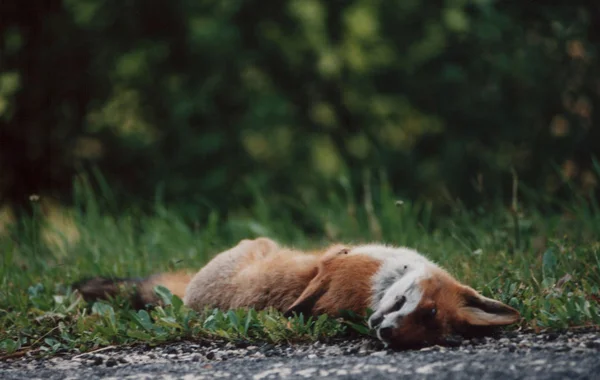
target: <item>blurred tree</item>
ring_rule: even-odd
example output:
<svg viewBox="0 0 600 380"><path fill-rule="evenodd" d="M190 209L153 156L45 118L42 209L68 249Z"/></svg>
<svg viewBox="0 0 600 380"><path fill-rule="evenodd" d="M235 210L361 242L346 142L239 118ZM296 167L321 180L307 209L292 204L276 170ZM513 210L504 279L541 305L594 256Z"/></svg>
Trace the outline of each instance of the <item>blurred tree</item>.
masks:
<svg viewBox="0 0 600 380"><path fill-rule="evenodd" d="M592 159L598 152L599 125L594 117L600 89L598 75L599 7L595 2L581 1L561 5L483 0L390 1L374 0L179 0L168 2L153 0L73 0L33 1L4 0L0 5L0 196L11 204L24 205L30 193L44 193L68 202L73 176L97 166L121 201L149 202L159 189L164 200L195 214L207 209L233 209L245 205L255 188L268 190L272 200L300 197L305 203L322 196L331 183L345 177L360 196L364 171L383 172L400 195L446 204L459 198L468 205L510 197L511 172L516 171L522 183L546 194L558 194L566 176L587 193L598 189Z"/></svg>

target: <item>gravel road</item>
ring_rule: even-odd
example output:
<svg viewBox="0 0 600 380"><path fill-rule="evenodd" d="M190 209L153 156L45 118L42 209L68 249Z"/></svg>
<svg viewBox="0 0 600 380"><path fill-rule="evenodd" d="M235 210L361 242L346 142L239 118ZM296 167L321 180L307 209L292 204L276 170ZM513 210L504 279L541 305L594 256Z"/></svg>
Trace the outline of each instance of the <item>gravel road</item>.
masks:
<svg viewBox="0 0 600 380"><path fill-rule="evenodd" d="M432 347L420 350L396 352L385 350L379 343L372 340L337 340L325 343L290 345L251 345L214 342L180 342L158 347L139 346L127 348L112 348L80 355L68 354L48 359L23 358L0 362L0 379L89 379L102 378L125 379L210 379L219 378L242 379L313 378L368 379L395 379L403 375L411 378L460 379L600 379L600 332L588 330L577 332L533 334L509 332L494 338L465 340L456 347Z"/></svg>

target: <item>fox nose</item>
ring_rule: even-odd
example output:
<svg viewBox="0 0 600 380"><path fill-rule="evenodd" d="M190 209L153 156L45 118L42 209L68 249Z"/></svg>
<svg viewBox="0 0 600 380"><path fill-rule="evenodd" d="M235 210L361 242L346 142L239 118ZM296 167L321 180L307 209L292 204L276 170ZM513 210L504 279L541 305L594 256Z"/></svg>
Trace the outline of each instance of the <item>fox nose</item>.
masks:
<svg viewBox="0 0 600 380"><path fill-rule="evenodd" d="M380 328L378 331L379 335L382 340L387 341L392 337L392 330L394 330L390 327L383 327L385 328Z"/></svg>

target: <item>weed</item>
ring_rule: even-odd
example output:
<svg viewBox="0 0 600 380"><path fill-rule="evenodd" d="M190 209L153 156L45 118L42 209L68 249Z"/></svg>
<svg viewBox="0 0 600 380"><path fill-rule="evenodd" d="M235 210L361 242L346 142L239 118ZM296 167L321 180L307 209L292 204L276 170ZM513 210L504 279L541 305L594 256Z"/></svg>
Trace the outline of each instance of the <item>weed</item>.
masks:
<svg viewBox="0 0 600 380"><path fill-rule="evenodd" d="M487 295L503 301L520 310L523 327L556 329L582 325L600 324L600 251L598 206L579 198L561 207L564 212L551 216L520 205L518 212L498 207L492 211L482 209L468 212L460 208L445 218L435 217L429 204L396 199L389 185L382 183L367 189L370 199L354 204L348 189L340 197L335 191L328 195L326 204L305 204L300 200L291 201L288 209L304 213L305 219L311 221L313 233L308 235L295 223L291 214L268 203L262 193L256 189L256 203L246 211L222 215L214 214L198 217L205 222L190 223L158 203L150 214L128 209L117 213L104 212L103 196L94 193L86 186L77 188L78 200L73 209L62 209L62 217L49 220L41 211L0 236L0 352L7 356L29 351L50 354L65 350L86 351L103 346L143 342L154 344L183 339L216 339L276 342L307 341L353 333L369 334L362 317L352 316L339 320L326 317L306 318L301 315L288 320L275 310L207 310L200 313L189 309L165 288L155 289L165 304L152 310L133 310L121 299L87 305L72 293L69 284L89 275L141 276L184 267L199 268L214 255L242 239L261 235L302 248L313 248L333 241L356 242L377 241L414 247L445 267L457 277ZM69 220L62 227L56 220Z"/></svg>

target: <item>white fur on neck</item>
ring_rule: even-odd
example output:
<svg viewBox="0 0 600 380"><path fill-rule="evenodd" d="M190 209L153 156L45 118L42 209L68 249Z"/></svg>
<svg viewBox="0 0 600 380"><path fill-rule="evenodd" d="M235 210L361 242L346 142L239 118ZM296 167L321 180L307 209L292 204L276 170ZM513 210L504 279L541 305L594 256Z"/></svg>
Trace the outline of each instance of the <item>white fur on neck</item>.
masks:
<svg viewBox="0 0 600 380"><path fill-rule="evenodd" d="M400 318L413 312L420 302L423 292L419 285L422 280L428 278L430 272L436 265L413 249L375 244L354 247L349 254L367 255L381 262L380 268L373 278L373 291L371 308L374 312L373 317L384 316L381 327L396 327L396 323ZM405 297L406 301L400 310L393 312L388 312L401 297Z"/></svg>

